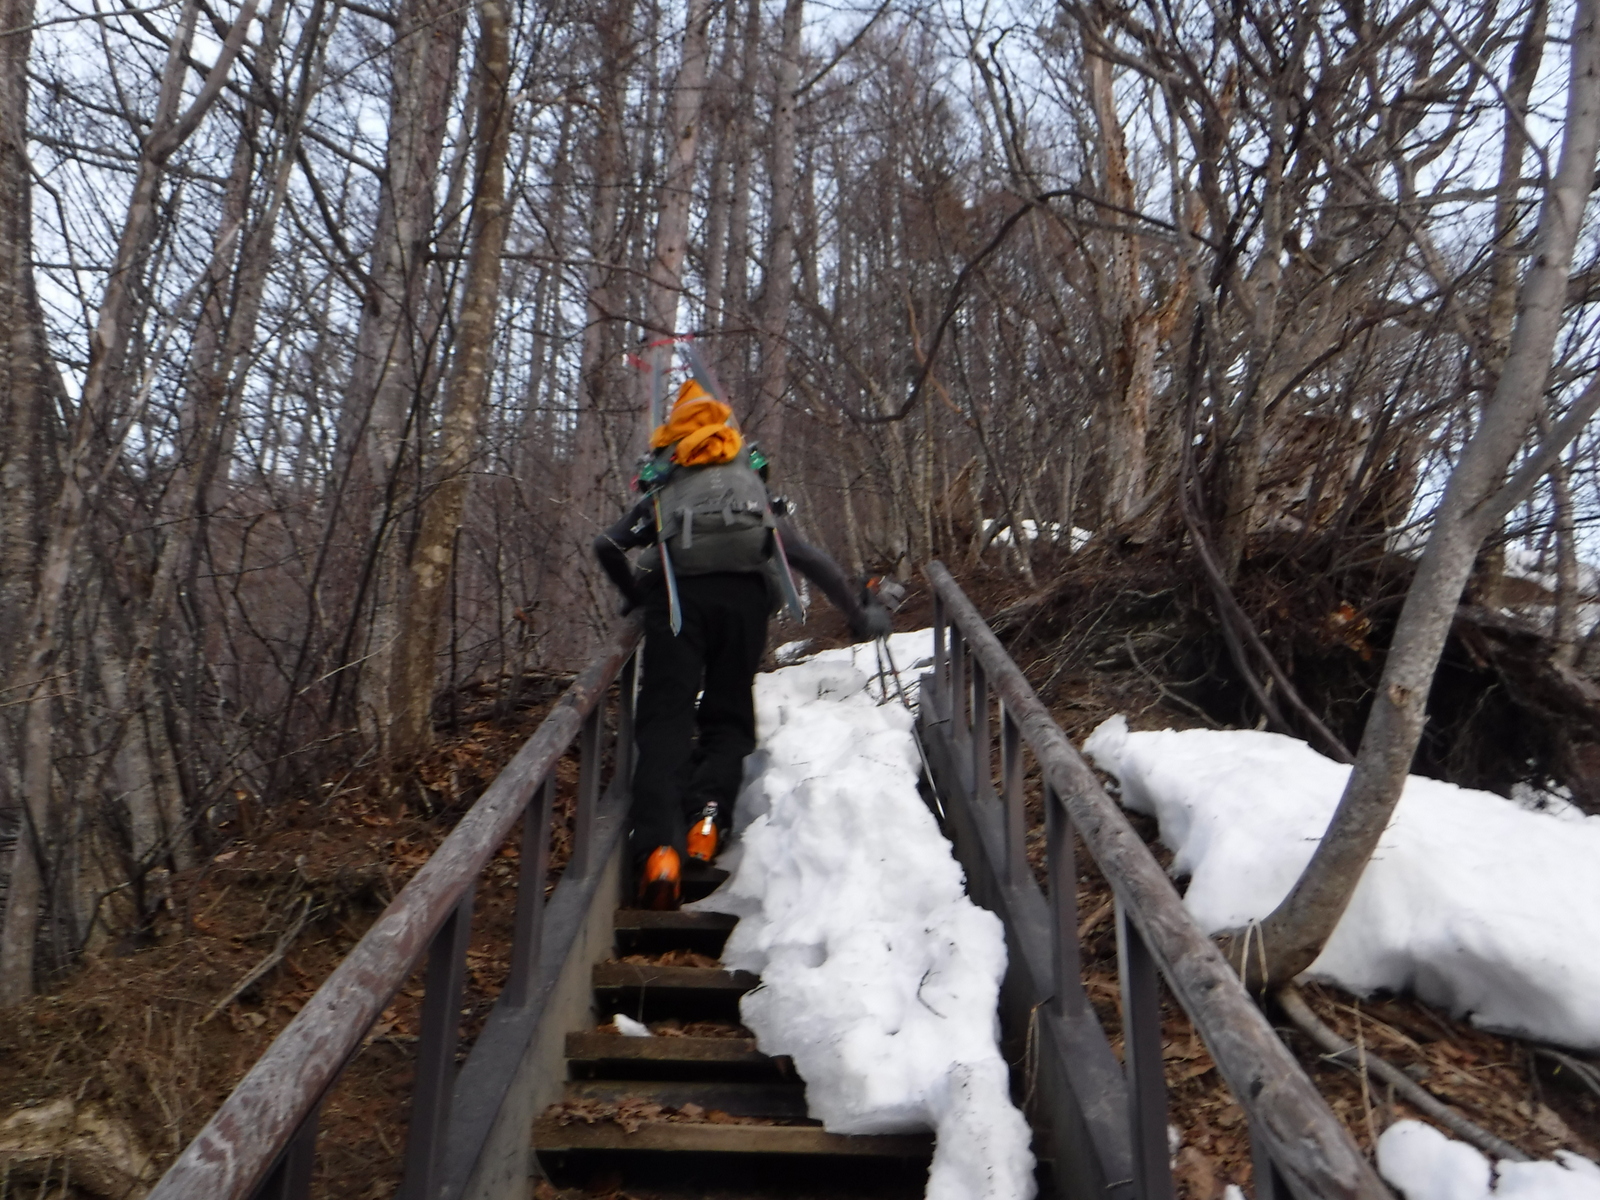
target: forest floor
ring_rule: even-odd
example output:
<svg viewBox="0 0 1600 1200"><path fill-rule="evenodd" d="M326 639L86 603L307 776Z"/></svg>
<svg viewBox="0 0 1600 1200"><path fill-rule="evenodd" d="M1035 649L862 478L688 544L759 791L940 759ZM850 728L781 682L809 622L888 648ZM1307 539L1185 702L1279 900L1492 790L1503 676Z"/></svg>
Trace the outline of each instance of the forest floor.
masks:
<svg viewBox="0 0 1600 1200"><path fill-rule="evenodd" d="M466 693L483 711L463 718L427 758L399 777L375 769L350 776L232 827L202 865L173 876L153 927L138 946L102 947L0 1027L0 1193L71 1199L138 1193L155 1179L541 720L565 680L534 680L533 702L503 720L490 720L491 689ZM1148 603L1165 586L1160 563L1127 574L1111 571L1000 623L1016 656L1074 742L1119 711L1138 729L1226 723L1191 684L1195 656L1163 653L1187 637L1168 609ZM1347 1039L1387 1058L1470 1119L1537 1158L1565 1148L1593 1158L1600 1149L1600 1098L1521 1041L1484 1033L1405 996L1355 997L1313 986L1306 995L1317 1015ZM324 1106L314 1195L387 1198L396 1187L421 989L419 976L401 989ZM1229 1182L1250 1188L1251 1164L1246 1123L1188 1020L1168 998L1165 1051L1173 1123L1183 1136L1176 1160L1179 1195L1187 1200L1217 1200ZM474 1036L506 973L519 834L514 832L479 885L469 966L467 1037ZM1392 1121L1416 1114L1373 1079L1324 1061L1310 1043L1274 1014L1284 1037L1364 1150ZM1120 1054L1118 986L1110 890L1080 845L1080 935L1088 993ZM1034 595L1011 574L982 568L960 572L971 597L985 614L1011 612ZM802 632L820 648L843 643L845 629L836 614L818 611ZM895 627L909 630L929 623L932 603L915 580ZM570 812L577 763L569 756L559 768L558 812ZM1029 855L1042 872L1042 812L1034 795ZM1155 840L1154 821L1131 817L1164 865L1171 857ZM570 842L559 828L552 846L556 877ZM27 1159L16 1151L30 1139L58 1149ZM238 986L276 955L277 962L249 987ZM780 624L773 645L796 635Z"/></svg>

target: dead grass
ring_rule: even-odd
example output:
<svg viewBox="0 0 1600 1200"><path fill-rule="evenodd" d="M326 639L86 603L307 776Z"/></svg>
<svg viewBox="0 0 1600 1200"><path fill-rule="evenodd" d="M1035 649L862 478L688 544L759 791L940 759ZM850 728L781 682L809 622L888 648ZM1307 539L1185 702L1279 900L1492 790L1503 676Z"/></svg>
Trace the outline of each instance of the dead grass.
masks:
<svg viewBox="0 0 1600 1200"><path fill-rule="evenodd" d="M549 707L545 703L499 724L478 720L448 735L424 760L391 779L374 772L351 777L337 793L285 803L198 868L175 876L147 944L123 955L108 951L88 956L74 972L0 1024L0 1115L62 1096L94 1106L129 1128L164 1170L272 1041L535 728ZM398 1183L422 991L420 972L400 989L323 1105L314 1195L331 1197L386 1197ZM479 879L469 963L462 1055L481 1028L508 972L520 832L514 832ZM569 855L577 763L570 753L558 766L557 827L552 839L552 887ZM205 1017L267 958L303 913L303 925L277 964L207 1021Z"/></svg>

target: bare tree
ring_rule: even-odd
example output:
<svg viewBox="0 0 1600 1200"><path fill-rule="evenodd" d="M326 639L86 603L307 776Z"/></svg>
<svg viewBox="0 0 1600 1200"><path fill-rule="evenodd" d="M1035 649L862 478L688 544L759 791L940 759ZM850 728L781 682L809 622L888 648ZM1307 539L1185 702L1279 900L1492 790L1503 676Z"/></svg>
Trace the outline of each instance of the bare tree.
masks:
<svg viewBox="0 0 1600 1200"><path fill-rule="evenodd" d="M803 0L786 0L783 12L781 40L773 106L768 233L760 321L760 364L754 394L751 429L775 447L782 442L783 416L781 407L788 368L786 333L794 289L796 170L796 91L799 85Z"/></svg>
<svg viewBox="0 0 1600 1200"><path fill-rule="evenodd" d="M692 203L708 60L709 28L714 12L711 0L688 0L680 66L664 119L669 143L649 271L644 320L646 342L668 339L677 331L677 316L683 289L681 272L688 244L690 208ZM647 412L653 371L641 373L641 412ZM670 357L665 347L658 345L647 352L658 368L665 367Z"/></svg>
<svg viewBox="0 0 1600 1200"><path fill-rule="evenodd" d="M53 765L55 709L48 685L64 649L63 601L91 505L114 468L154 380L130 378L126 370L136 304L136 284L156 233L157 189L171 157L193 133L220 94L254 16L255 0L246 0L198 94L185 106L182 86L189 71L188 50L199 8L187 4L168 52L156 108L138 156L135 181L117 249L91 335L88 363L70 435L63 451L60 484L47 524L16 680L24 706L21 739L21 791L28 836L19 838L13 856L7 905L0 931L0 1005L14 1003L34 991L33 953L48 854L65 849L65 820Z"/></svg>
<svg viewBox="0 0 1600 1200"><path fill-rule="evenodd" d="M505 166L510 134L511 108L507 19L501 0L481 0L475 86L479 107L475 129L477 157L470 221L470 257L461 314L458 319L445 412L439 437L437 477L422 503L421 521L401 591L397 668L392 679L389 709L393 721L388 740L397 755L416 754L431 741L436 658L448 585L454 571L453 552L465 508L472 459L477 451L489 389L490 359L501 279L501 253L505 239Z"/></svg>
<svg viewBox="0 0 1600 1200"><path fill-rule="evenodd" d="M1313 963L1342 915L1397 805L1422 733L1431 683L1472 565L1486 537L1528 493L1600 406L1600 376L1596 376L1537 445L1526 451L1528 437L1545 405L1553 350L1563 322L1571 264L1594 173L1600 125L1600 7L1592 0L1579 0L1569 38L1571 61L1566 116L1558 165L1546 183L1529 267L1521 285L1508 354L1477 428L1464 447L1433 518L1433 527L1399 618L1357 759L1337 810L1310 863L1284 902L1261 924L1268 965L1263 985L1278 987Z"/></svg>

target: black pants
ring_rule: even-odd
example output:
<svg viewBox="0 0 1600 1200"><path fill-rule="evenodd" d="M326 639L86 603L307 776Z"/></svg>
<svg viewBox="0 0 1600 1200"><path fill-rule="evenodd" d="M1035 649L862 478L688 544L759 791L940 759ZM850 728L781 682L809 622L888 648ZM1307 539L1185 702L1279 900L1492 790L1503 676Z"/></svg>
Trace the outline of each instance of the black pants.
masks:
<svg viewBox="0 0 1600 1200"><path fill-rule="evenodd" d="M636 708L637 755L630 814L630 840L636 860L663 844L684 851L687 827L708 801L718 802L721 822L726 829L742 779L743 759L756 747L752 681L764 651L771 600L764 575L751 573L679 577L682 629L676 637L670 630L668 599L664 585L651 589L643 606L645 634L641 685Z"/></svg>

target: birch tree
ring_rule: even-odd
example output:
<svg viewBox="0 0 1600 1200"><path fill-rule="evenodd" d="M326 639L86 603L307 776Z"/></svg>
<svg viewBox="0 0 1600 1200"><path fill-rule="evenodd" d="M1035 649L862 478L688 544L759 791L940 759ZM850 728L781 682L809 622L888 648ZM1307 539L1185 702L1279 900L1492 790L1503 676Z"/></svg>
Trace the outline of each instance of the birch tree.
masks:
<svg viewBox="0 0 1600 1200"><path fill-rule="evenodd" d="M480 0L475 89L479 104L475 130L477 157L470 215L470 256L461 313L458 319L433 486L423 500L419 529L402 584L398 640L399 660L393 675L389 708L393 723L387 741L397 755L414 755L431 741L436 661L447 586L454 570L453 549L465 507L472 460L477 453L489 387L506 223L505 168L512 112L507 16L501 0Z"/></svg>

